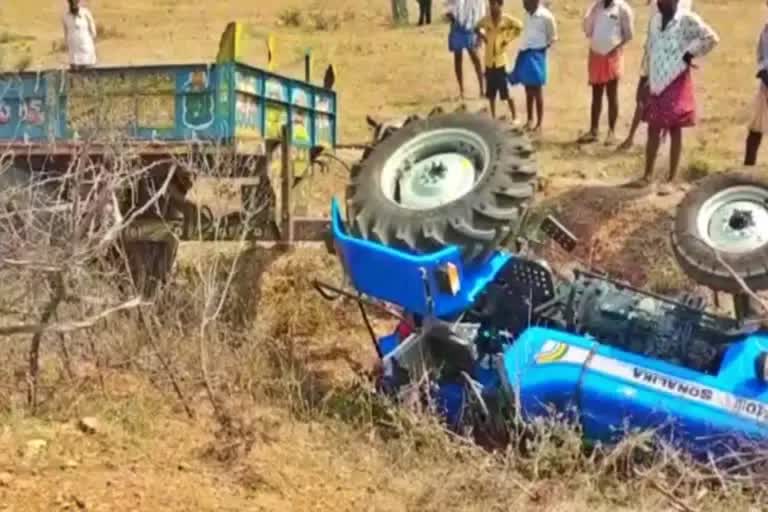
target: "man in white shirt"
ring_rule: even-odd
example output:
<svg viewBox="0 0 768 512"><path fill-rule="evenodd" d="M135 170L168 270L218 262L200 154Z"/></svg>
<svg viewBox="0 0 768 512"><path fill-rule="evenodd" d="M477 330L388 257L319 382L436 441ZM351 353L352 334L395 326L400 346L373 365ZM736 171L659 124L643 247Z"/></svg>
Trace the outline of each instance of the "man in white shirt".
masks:
<svg viewBox="0 0 768 512"><path fill-rule="evenodd" d="M540 133L543 115L543 87L547 84L548 60L548 52L550 48L558 38L557 25L554 15L550 10L541 4L540 0L523 0L526 17L517 56L513 70L509 74L508 79L511 85L521 84L525 87L526 95L527 119L525 129ZM534 125L533 115L534 103L536 108L536 120Z"/></svg>
<svg viewBox="0 0 768 512"><path fill-rule="evenodd" d="M633 147L636 132L642 120L643 99L642 95L643 91L641 87L642 81L639 79L636 94L636 107L631 124L629 133L618 149L622 151ZM651 7L648 23L648 28L654 16L659 13L657 0L645 0ZM679 0L678 5L678 10L683 11L693 11L693 0ZM662 131L662 140L664 135Z"/></svg>
<svg viewBox="0 0 768 512"><path fill-rule="evenodd" d="M693 58L707 55L719 42L719 36L699 16L691 11L682 11L677 8L678 0L658 0L660 12L652 18L646 43L641 75L645 92L643 119L648 123L648 135L645 172L640 184L650 184L659 148L661 130L668 131L670 139L670 168L668 182L674 181L678 170L682 147L682 128L694 126L696 122L696 109L695 94L691 71Z"/></svg>
<svg viewBox="0 0 768 512"><path fill-rule="evenodd" d="M68 0L69 6L68 12L63 16L63 25L65 40L67 46L71 70L76 70L94 66L96 62L95 40L96 36L96 27L90 10L80 5L80 0Z"/></svg>
<svg viewBox="0 0 768 512"><path fill-rule="evenodd" d="M583 30L590 43L589 62L588 67L589 83L592 88L592 98L590 131L579 139L581 143L596 142L602 109L603 93L607 91L609 130L606 143L612 143L619 112L618 91L618 84L623 72L623 47L634 38L634 12L624 0L595 0L586 13L583 20Z"/></svg>

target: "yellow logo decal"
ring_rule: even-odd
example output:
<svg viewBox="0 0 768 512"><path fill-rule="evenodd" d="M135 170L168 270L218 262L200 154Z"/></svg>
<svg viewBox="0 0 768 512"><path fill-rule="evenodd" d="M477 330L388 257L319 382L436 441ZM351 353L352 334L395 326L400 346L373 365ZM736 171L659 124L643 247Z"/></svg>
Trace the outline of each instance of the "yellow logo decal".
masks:
<svg viewBox="0 0 768 512"><path fill-rule="evenodd" d="M561 342L547 341L543 346L540 352L536 356L536 362L539 364L544 364L553 363L559 361L567 354L569 347L567 344Z"/></svg>

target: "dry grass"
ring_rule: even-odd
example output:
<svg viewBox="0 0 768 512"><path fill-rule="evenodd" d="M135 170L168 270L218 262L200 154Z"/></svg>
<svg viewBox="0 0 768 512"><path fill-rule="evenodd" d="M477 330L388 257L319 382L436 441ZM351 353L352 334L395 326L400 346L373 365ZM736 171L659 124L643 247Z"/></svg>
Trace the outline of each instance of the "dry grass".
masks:
<svg viewBox="0 0 768 512"><path fill-rule="evenodd" d="M153 319L152 330L131 317L114 320L65 340L69 355L60 354L60 339L47 339L41 416L30 419L19 404L26 353L26 340L15 340L0 347L4 364L0 372L0 509L32 511L78 507L90 510L408 510L665 511L687 506L689 510L758 510L768 497L732 481L722 482L673 456L636 461L642 438L606 457L589 455L570 430L555 439L546 436L525 455L517 451L493 456L444 435L429 419L413 417L371 397L361 376L375 356L351 304L327 304L308 288L314 275L334 282L339 276L335 260L314 251L282 255L248 251L222 318L210 329L208 342L211 379L229 422L215 419L202 387L196 329L204 308L199 281L192 266L208 253L191 243L184 248L169 309ZM97 24L107 28L97 47L103 65L213 61L221 29L234 18L249 24L251 37L247 61L264 65L266 33L278 34L278 71L301 77L303 51L313 50L316 77L329 61L337 66L343 143L368 140L364 115L388 116L455 104L456 90L444 26L391 28L388 2L361 0L254 2L227 0L217 2L105 0L92 5ZM560 22L561 40L553 52L544 137L539 144L541 172L551 180L551 203L585 243L577 257L604 265L630 281L659 289L680 277L669 267L650 269L646 263L668 254L665 231L678 195L667 198L628 197L609 186L641 171L641 151L623 155L601 146L580 149L573 141L587 127L589 93L585 81L585 45L578 29L583 2L558 0L551 5ZM685 178L693 180L741 161L743 130L754 88L753 46L763 22L761 2L697 0L697 7L722 35L722 45L699 65L697 83L702 114L699 126L685 134ZM11 67L25 59L24 45L29 45L32 69L62 64L60 22L63 4L39 0L3 4L0 34L14 34L0 48L0 65ZM641 44L629 46L626 77L621 88L623 134L631 109ZM187 420L157 354L168 361L197 417ZM99 417L104 427L92 437L76 431L71 422L85 414ZM341 190L343 180L334 175L308 194L323 201ZM31 439L46 439L48 448L35 457L21 454ZM638 28L646 24L646 9L638 5ZM475 89L467 61L465 65L469 92ZM520 2L512 2L508 10L521 16ZM520 91L515 91L518 109L522 107Z"/></svg>
<svg viewBox="0 0 768 512"><path fill-rule="evenodd" d="M355 326L352 304L326 305L307 288L312 275L331 280L338 276L323 254L293 254L276 263L263 277L258 314L248 323L217 322L209 340L212 379L227 421L216 420L201 392L194 323L200 313L198 298L203 293L193 279L177 282L163 315L157 318L156 346L169 360L196 415L187 420L135 317L116 319L66 340L73 374L66 373L63 357L51 345L44 368L44 397L38 418L29 417L17 405L10 376L0 380L7 388L2 402L0 443L1 503L24 504L24 510L44 510L83 502L88 510L357 510L364 505L370 510L478 511L484 510L561 511L663 511L680 502L697 511L746 510L767 498L765 491L697 466L669 450L651 452L648 436L634 435L612 452L584 448L577 431L555 419L535 425L526 438L525 448L492 454L447 435L430 417L404 411L373 395L355 371L342 371L345 358L353 365L365 365L370 357L364 330ZM6 369L24 367L23 353L6 344L2 352ZM77 418L94 415L101 422L95 434L84 434L75 427ZM31 440L46 440L45 448L34 454L27 444ZM325 340L345 340L332 349ZM91 353L89 339L97 341L97 353Z"/></svg>

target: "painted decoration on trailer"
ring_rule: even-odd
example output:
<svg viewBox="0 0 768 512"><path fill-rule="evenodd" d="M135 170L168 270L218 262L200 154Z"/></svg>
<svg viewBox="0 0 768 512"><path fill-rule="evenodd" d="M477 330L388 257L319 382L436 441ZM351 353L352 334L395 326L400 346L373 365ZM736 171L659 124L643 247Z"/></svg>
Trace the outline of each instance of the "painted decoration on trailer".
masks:
<svg viewBox="0 0 768 512"><path fill-rule="evenodd" d="M189 75L187 80L183 87L182 91L184 94L182 102L182 120L185 127L195 130L201 131L210 127L213 123L215 119L215 104L213 96L209 91L209 74L204 71L192 71Z"/></svg>

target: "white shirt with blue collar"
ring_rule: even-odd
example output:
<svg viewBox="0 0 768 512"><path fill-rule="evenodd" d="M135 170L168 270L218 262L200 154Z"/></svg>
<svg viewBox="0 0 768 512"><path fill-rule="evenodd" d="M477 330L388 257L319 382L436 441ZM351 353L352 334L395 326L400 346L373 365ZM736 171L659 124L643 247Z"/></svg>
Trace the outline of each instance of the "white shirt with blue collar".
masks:
<svg viewBox="0 0 768 512"><path fill-rule="evenodd" d="M519 51L531 49L543 49L549 47L558 37L556 21L551 11L542 5L541 5L531 14L526 11L526 16L520 44Z"/></svg>

